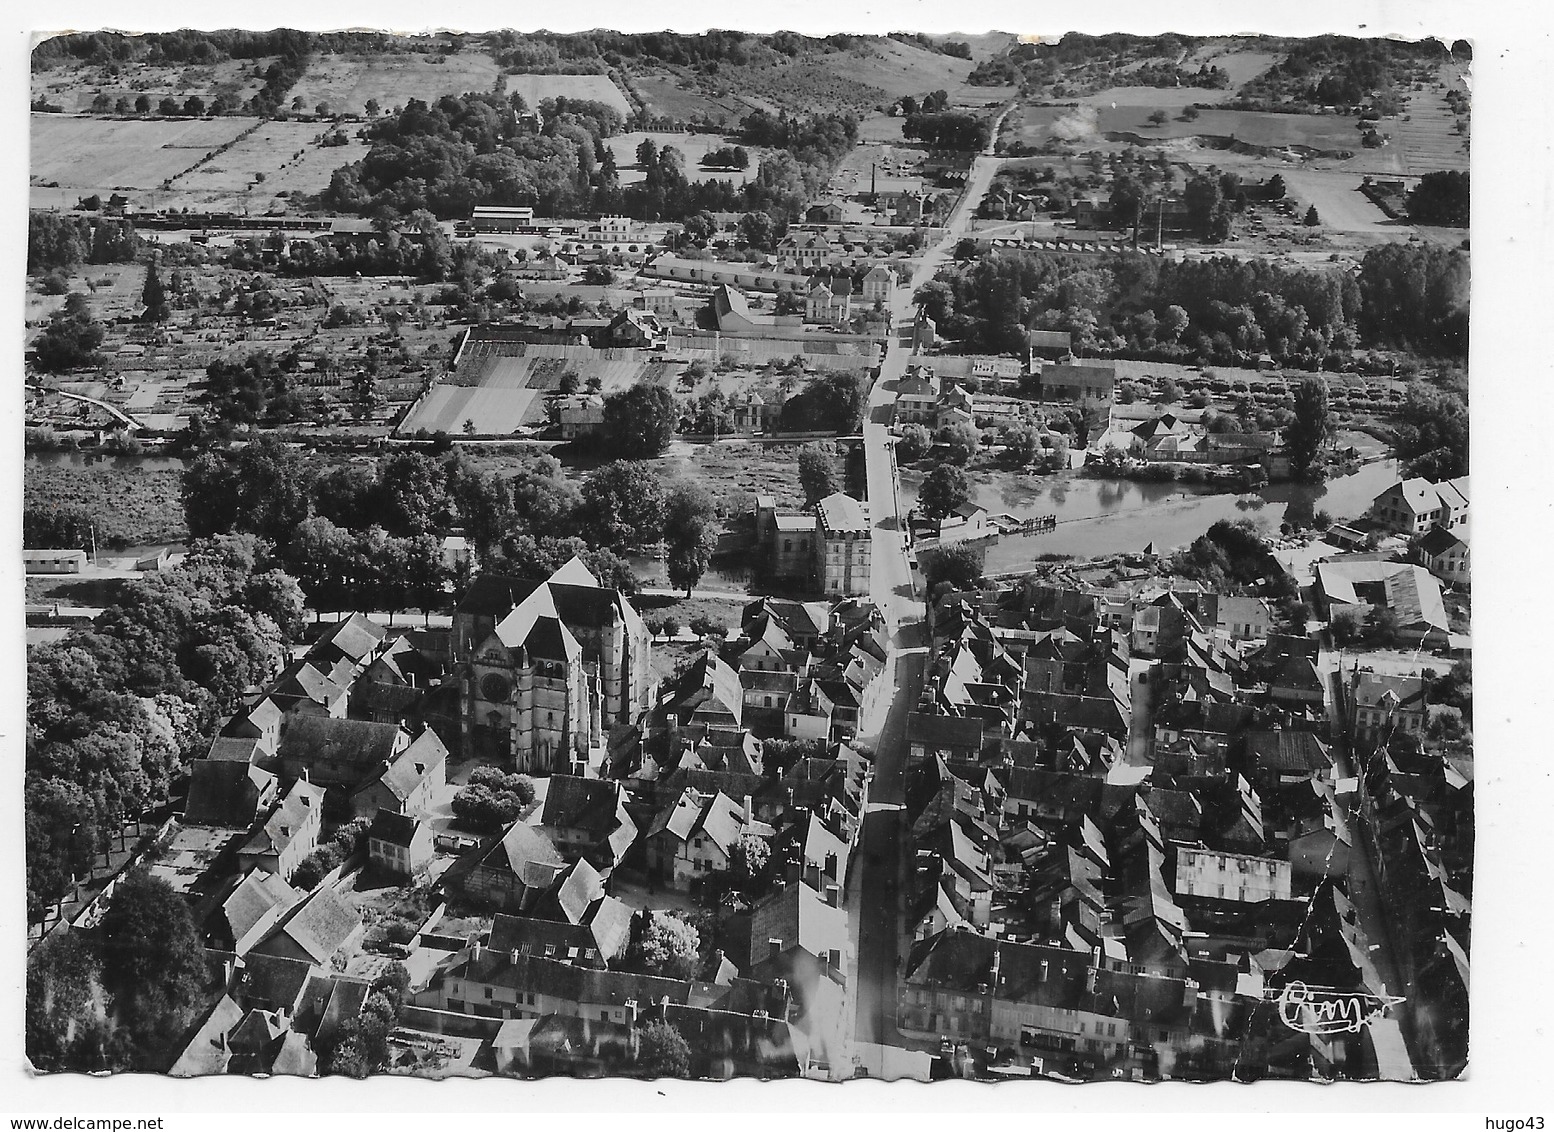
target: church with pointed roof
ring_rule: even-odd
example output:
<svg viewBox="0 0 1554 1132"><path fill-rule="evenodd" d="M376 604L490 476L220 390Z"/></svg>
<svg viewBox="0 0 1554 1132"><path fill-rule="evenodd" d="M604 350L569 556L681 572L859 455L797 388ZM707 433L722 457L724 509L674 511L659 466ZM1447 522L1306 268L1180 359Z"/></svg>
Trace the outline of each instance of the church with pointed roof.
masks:
<svg viewBox="0 0 1554 1132"><path fill-rule="evenodd" d="M464 754L498 759L522 773L576 773L600 751L611 727L634 723L651 704L650 634L627 597L605 586L575 557L542 583L487 575L476 579L455 612L452 657L460 672Z"/></svg>

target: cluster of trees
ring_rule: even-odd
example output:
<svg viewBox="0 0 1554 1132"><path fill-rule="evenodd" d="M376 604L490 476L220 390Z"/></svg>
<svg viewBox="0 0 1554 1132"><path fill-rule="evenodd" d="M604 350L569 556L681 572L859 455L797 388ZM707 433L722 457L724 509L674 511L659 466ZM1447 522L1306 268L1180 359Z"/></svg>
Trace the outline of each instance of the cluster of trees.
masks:
<svg viewBox="0 0 1554 1132"><path fill-rule="evenodd" d="M707 150L699 162L703 167L744 170L749 167L749 153L743 146L733 146Z"/></svg>
<svg viewBox="0 0 1554 1132"><path fill-rule="evenodd" d="M1302 380L1294 391L1293 416L1285 430L1285 442L1294 475L1299 479L1321 479L1323 466L1322 455L1335 430L1335 421L1329 410L1329 392L1326 380L1320 377L1309 377Z"/></svg>
<svg viewBox="0 0 1554 1132"><path fill-rule="evenodd" d="M475 204L531 205L544 215L561 216L620 211L644 220L677 220L702 211L763 211L790 218L819 189L857 138L857 120L832 114L792 119L756 111L743 122L741 141L780 150L763 158L755 177L741 187L727 181L691 181L682 152L646 139L636 153L644 180L622 187L613 152L604 140L620 132L625 122L614 108L598 102L560 98L541 102L542 125L537 130L520 95L471 94L441 97L434 105L412 99L402 110L373 121L365 130L372 147L365 159L336 171L323 199L333 207L366 215L403 215L423 208L442 218L466 216ZM742 147L726 147L715 154L740 169Z"/></svg>
<svg viewBox="0 0 1554 1132"><path fill-rule="evenodd" d="M461 527L484 568L530 577L546 576L576 555L608 586L634 593L638 580L616 550L665 546L674 585L692 588L706 570L716 538L717 503L703 487L690 481L667 482L652 463L621 460L601 466L578 485L567 479L554 456L537 456L500 471L482 469L455 451L439 459L420 451L395 453L373 466L353 463L319 472L280 441L263 437L235 452L207 452L185 472L183 495L189 530L196 536L241 530L268 539L295 575L311 606L323 609L429 610L441 606L448 577L441 563L440 539L450 528Z"/></svg>
<svg viewBox="0 0 1554 1132"><path fill-rule="evenodd" d="M93 364L99 360L98 349L104 340L105 330L92 315L87 298L77 292L67 295L64 303L50 318L44 329L32 343L37 367L46 372L59 372Z"/></svg>
<svg viewBox="0 0 1554 1132"><path fill-rule="evenodd" d="M624 969L640 971L674 979L691 979L697 977L701 966L701 940L699 931L683 914L648 910L634 918L623 964Z"/></svg>
<svg viewBox="0 0 1554 1132"><path fill-rule="evenodd" d="M780 429L791 432L822 431L840 431L845 434L861 430L868 391L868 377L865 371L837 371L816 379L784 402L780 417Z"/></svg>
<svg viewBox="0 0 1554 1132"><path fill-rule="evenodd" d="M970 60L972 56L969 44L963 41L948 40L936 41L923 33L892 32L886 37L925 50L941 53L951 57Z"/></svg>
<svg viewBox="0 0 1554 1132"><path fill-rule="evenodd" d="M902 125L903 138L922 141L931 148L973 152L982 152L992 140L992 124L990 119L968 112L944 111L933 113L920 111L906 117Z"/></svg>
<svg viewBox="0 0 1554 1132"><path fill-rule="evenodd" d="M982 576L983 556L972 547L962 544L936 548L920 556L923 575L932 600L936 600L947 590L963 591L977 588Z"/></svg>
<svg viewBox="0 0 1554 1132"><path fill-rule="evenodd" d="M975 85L1025 85L1031 88L1049 85L1055 98L1086 89L1127 83L1130 63L1183 58L1202 40L1174 34L1147 37L1121 33L1093 36L1070 32L1055 41L1014 44L1006 53L987 58L974 69L967 80Z"/></svg>
<svg viewBox="0 0 1554 1132"><path fill-rule="evenodd" d="M399 453L384 460L378 470L351 464L316 475L299 454L278 441L266 437L247 444L238 452L210 451L197 458L185 472L182 493L188 530L197 537L234 532L251 533L266 539L292 571L314 609L429 610L441 606L447 577L441 555L441 535L457 516L462 467L443 464L419 452Z"/></svg>
<svg viewBox="0 0 1554 1132"><path fill-rule="evenodd" d="M285 96L303 74L315 45L321 42L338 43L341 34L321 37L305 31L282 29L264 32L231 29L211 32L187 30L127 37L118 33L100 32L56 37L39 45L33 52L34 67L45 67L55 60L74 58L107 65L119 74L117 64L130 61L152 65L208 65L230 59L272 60L258 73L264 83L245 105L219 96L209 109L213 113L246 112L268 117L283 111ZM170 98L161 99L159 114L198 116L206 112L204 100L194 95L181 104ZM135 113L149 113L149 99L142 94L135 101Z"/></svg>
<svg viewBox="0 0 1554 1132"><path fill-rule="evenodd" d="M1406 204L1410 219L1422 223L1466 227L1470 217L1470 173L1464 170L1426 173L1408 194Z"/></svg>
<svg viewBox="0 0 1554 1132"><path fill-rule="evenodd" d="M1457 393L1416 382L1410 385L1393 431L1393 444L1400 458L1405 461L1407 474L1438 481L1468 474L1469 438L1469 416L1467 404Z"/></svg>
<svg viewBox="0 0 1554 1132"><path fill-rule="evenodd" d="M1340 271L1284 267L1268 260L1222 257L1168 264L1146 257L1122 256L1083 263L1042 252L988 254L967 268L945 272L918 292L944 336L965 339L990 352L1019 352L1028 328L1068 330L1085 353L1126 350L1162 358L1199 357L1206 360L1267 351L1280 358L1354 347L1353 320L1359 310L1359 292L1352 277Z"/></svg>
<svg viewBox="0 0 1554 1132"><path fill-rule="evenodd" d="M292 885L301 891L309 891L315 887L332 871L356 853L361 846L372 821L363 816L338 827L328 841L322 844L300 862L291 878Z"/></svg>
<svg viewBox="0 0 1554 1132"><path fill-rule="evenodd" d="M679 407L673 394L667 387L652 383L640 382L624 390L606 395L603 407L603 440L608 451L628 460L646 459L661 455L673 438L680 416Z"/></svg>
<svg viewBox="0 0 1554 1132"><path fill-rule="evenodd" d="M47 1072L167 1071L179 1052L176 1044L209 1001L204 950L187 902L166 883L137 868L118 881L96 932L57 931L28 957L26 971L26 1053L34 1068Z"/></svg>
<svg viewBox="0 0 1554 1132"><path fill-rule="evenodd" d="M936 464L925 477L918 494L918 508L931 520L943 520L970 499L970 483L963 469L953 464Z"/></svg>
<svg viewBox="0 0 1554 1132"><path fill-rule="evenodd" d="M948 109L949 101L947 91L940 89L923 96L921 100L911 95L904 95L896 105L902 115L909 118L921 114L937 115Z"/></svg>
<svg viewBox="0 0 1554 1132"><path fill-rule="evenodd" d="M485 833L498 833L512 823L535 798L535 786L527 776L505 773L495 767L483 766L473 771L466 785L455 794L451 807L463 827Z"/></svg>
<svg viewBox="0 0 1554 1132"><path fill-rule="evenodd" d="M36 210L29 213L27 256L27 274L36 276L55 271L69 273L84 264L126 263L134 260L140 248L140 243L132 222L122 218L91 216Z"/></svg>
<svg viewBox="0 0 1554 1132"><path fill-rule="evenodd" d="M1385 244L1368 252L1361 263L1356 283L1361 301L1357 314L1358 331L1365 344L1408 349L1431 355L1466 359L1468 350L1470 265L1467 252L1430 243L1416 245Z"/></svg>
<svg viewBox="0 0 1554 1132"><path fill-rule="evenodd" d="M300 277L372 275L406 275L429 281L462 280L475 274L482 263L480 248L472 243L451 243L431 212L420 208L404 216L384 214L378 217L378 233L364 244L352 239L288 241L278 233L269 237L240 242L233 249L228 261L235 270L267 269L266 252L278 253L276 262L281 273Z"/></svg>
<svg viewBox="0 0 1554 1132"><path fill-rule="evenodd" d="M1402 110L1404 85L1413 80L1434 79L1434 72L1440 61L1441 46L1438 41L1424 40L1414 42L1326 35L1290 41L1284 58L1242 86L1235 106L1251 109L1271 108L1297 110L1316 105L1366 106L1382 114L1394 114Z"/></svg>
<svg viewBox="0 0 1554 1132"><path fill-rule="evenodd" d="M388 1064L390 1053L388 1039L396 1024L404 996L411 982L411 976L403 964L393 963L376 978L359 1015L344 1022L330 1040L319 1045L319 1070L321 1074L362 1078L382 1069Z"/></svg>
<svg viewBox="0 0 1554 1132"><path fill-rule="evenodd" d="M618 66L624 60L643 60L684 67L701 68L711 64L739 66L772 64L810 50L824 49L836 39L816 40L789 31L765 34L713 29L701 34L692 35L668 31L637 34L606 30L571 33L536 32L532 33L497 32L493 45L507 50L544 46L553 49L557 59L600 63L606 66Z"/></svg>
<svg viewBox="0 0 1554 1132"><path fill-rule="evenodd" d="M916 293L943 335L989 353L1021 352L1028 328L1067 330L1084 353L1172 360L1243 362L1265 351L1288 363L1314 364L1333 354L1347 354L1360 345L1409 348L1438 355L1465 357L1467 342L1468 262L1463 252L1434 246L1385 245L1367 252L1357 276L1335 269L1284 266L1270 260L1221 257L1172 263L1131 255L1081 261L1041 252L995 252L967 265L947 269Z"/></svg>
<svg viewBox="0 0 1554 1132"><path fill-rule="evenodd" d="M521 95L472 94L444 96L431 105L413 98L398 112L376 119L364 131L372 146L365 159L336 171L324 196L326 205L365 215L404 215L424 208L441 218L466 217L475 204L533 205L547 215L568 215L592 208L596 193L605 196L619 191L613 155L603 140L621 131L623 121L615 107L586 100L554 99L541 104L545 124L537 131Z"/></svg>
<svg viewBox="0 0 1554 1132"><path fill-rule="evenodd" d="M1170 565L1171 573L1200 581L1212 590L1224 593L1244 592L1270 578L1287 578L1254 522L1250 519L1218 520L1208 530L1175 556Z"/></svg>
<svg viewBox="0 0 1554 1132"><path fill-rule="evenodd" d="M203 738L218 716L231 710L247 687L263 684L278 671L303 624L303 594L264 541L251 537L195 540L180 568L131 582L89 628L74 630L66 639L29 649L25 790L28 910L31 918L64 893L121 824L164 803L175 775L189 759L203 755Z"/></svg>
<svg viewBox="0 0 1554 1132"><path fill-rule="evenodd" d="M205 388L197 399L207 421L218 421L227 426L274 426L294 420L302 414L303 401L295 385L298 359L290 353L278 357L268 351L260 351L239 359L218 359L207 366Z"/></svg>
<svg viewBox="0 0 1554 1132"><path fill-rule="evenodd" d="M1226 89L1229 85L1229 74L1219 67L1204 63L1196 71L1163 61L1149 61L1138 67L1117 72L1113 78L1117 85L1124 85L1167 88L1178 87L1190 87L1208 89Z"/></svg>

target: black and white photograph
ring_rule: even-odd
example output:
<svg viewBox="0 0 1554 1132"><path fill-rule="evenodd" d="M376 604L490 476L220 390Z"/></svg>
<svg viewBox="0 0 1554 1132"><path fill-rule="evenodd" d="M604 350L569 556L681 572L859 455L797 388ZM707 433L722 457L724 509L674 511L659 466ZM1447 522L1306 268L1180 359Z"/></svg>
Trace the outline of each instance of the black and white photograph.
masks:
<svg viewBox="0 0 1554 1132"><path fill-rule="evenodd" d="M190 1077L288 1077L301 1104L325 1077L974 1082L1003 1106L1145 1082L1270 1083L1406 1082L1448 1092L1479 1068L1472 976L1476 824L1469 345L1475 42L1447 34L1103 31L612 30L542 31L534 13L472 31L226 26L219 10L188 10L181 29L37 28L29 47L25 253L19 445L26 713L11 763L26 846L6 866L25 879L25 1074L157 1075L168 1098Z"/></svg>

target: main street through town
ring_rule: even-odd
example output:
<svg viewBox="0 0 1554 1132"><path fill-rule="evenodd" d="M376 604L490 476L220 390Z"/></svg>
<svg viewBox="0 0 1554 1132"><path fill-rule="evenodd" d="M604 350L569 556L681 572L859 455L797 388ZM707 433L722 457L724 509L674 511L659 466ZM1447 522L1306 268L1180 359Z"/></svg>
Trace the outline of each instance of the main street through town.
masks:
<svg viewBox="0 0 1554 1132"><path fill-rule="evenodd" d="M860 740L874 752L874 767L858 846L849 876L848 906L856 935L853 942L855 966L848 984L855 1001L855 1042L899 1045L894 1024L898 979L908 936L906 898L912 861L907 851L910 831L905 818L906 724L921 691L927 646L921 579L913 575L903 518L890 424L894 393L912 351L913 294L950 260L952 248L966 230L999 165L990 145L969 170L966 189L939 242L925 252L908 284L898 289L891 308L895 336L888 344L868 400L864 426L871 533L871 596L885 618L890 636L889 662L894 680L893 693L879 718L861 721ZM994 123L995 140L1007 108Z"/></svg>

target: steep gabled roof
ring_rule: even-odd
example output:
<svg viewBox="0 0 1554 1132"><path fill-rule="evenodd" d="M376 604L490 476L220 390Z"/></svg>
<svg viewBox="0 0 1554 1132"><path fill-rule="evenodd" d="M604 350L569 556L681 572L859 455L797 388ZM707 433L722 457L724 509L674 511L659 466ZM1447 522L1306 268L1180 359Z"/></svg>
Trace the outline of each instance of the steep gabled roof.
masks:
<svg viewBox="0 0 1554 1132"><path fill-rule="evenodd" d="M278 875L256 868L243 878L223 902L222 909L236 946L240 945L249 934L268 919L279 918L283 911L297 901L303 895Z"/></svg>
<svg viewBox="0 0 1554 1132"><path fill-rule="evenodd" d="M280 741L277 751L283 760L296 759L309 766L317 762L342 762L360 774L366 774L390 760L402 738L401 728L396 724L306 715L292 719Z"/></svg>
<svg viewBox="0 0 1554 1132"><path fill-rule="evenodd" d="M549 839L534 827L516 820L505 832L502 838L487 852L482 860L484 866L512 872L526 888L547 889L566 867L566 863Z"/></svg>
<svg viewBox="0 0 1554 1132"><path fill-rule="evenodd" d="M331 649L359 664L372 654L387 636L387 630L368 619L364 614L357 612L338 624L317 642L309 652L311 658L315 652L322 654Z"/></svg>
<svg viewBox="0 0 1554 1132"><path fill-rule="evenodd" d="M259 830L245 842L240 851L244 853L279 854L289 846L310 816L321 813L325 790L299 778L281 803L270 815Z"/></svg>
<svg viewBox="0 0 1554 1132"><path fill-rule="evenodd" d="M606 835L618 826L622 791L618 782L569 775L555 775L550 778L539 826L578 828L601 835Z"/></svg>
<svg viewBox="0 0 1554 1132"><path fill-rule="evenodd" d="M202 759L189 763L190 780L188 796L184 818L185 823L233 828L246 828L251 825L256 815L258 800L276 779L274 775L249 762Z"/></svg>
<svg viewBox="0 0 1554 1132"><path fill-rule="evenodd" d="M456 614L465 616L501 618L510 612L543 583L532 579L520 579L512 576L496 574L479 574L471 582L458 604Z"/></svg>
<svg viewBox="0 0 1554 1132"><path fill-rule="evenodd" d="M380 807L367 831L368 840L376 840L406 848L410 847L420 823L412 816L401 814Z"/></svg>
<svg viewBox="0 0 1554 1132"><path fill-rule="evenodd" d="M428 727L403 751L390 762L375 781L380 781L397 800L404 802L446 763L448 752L444 744L434 731Z"/></svg>
<svg viewBox="0 0 1554 1132"><path fill-rule="evenodd" d="M1257 769L1265 771L1312 774L1324 772L1333 766L1328 747L1315 732L1299 730L1281 729L1265 731L1251 731L1246 734L1247 757Z"/></svg>
<svg viewBox="0 0 1554 1132"><path fill-rule="evenodd" d="M361 918L333 887L321 886L310 894L292 910L259 946L263 947L271 941L283 936L288 938L299 947L316 963L326 963L354 932L362 926Z"/></svg>
<svg viewBox="0 0 1554 1132"><path fill-rule="evenodd" d="M225 1073L231 1056L227 1034L243 1020L243 1011L231 998L223 994L197 1021L183 1037L177 1057L167 1071L170 1077L191 1077Z"/></svg>

